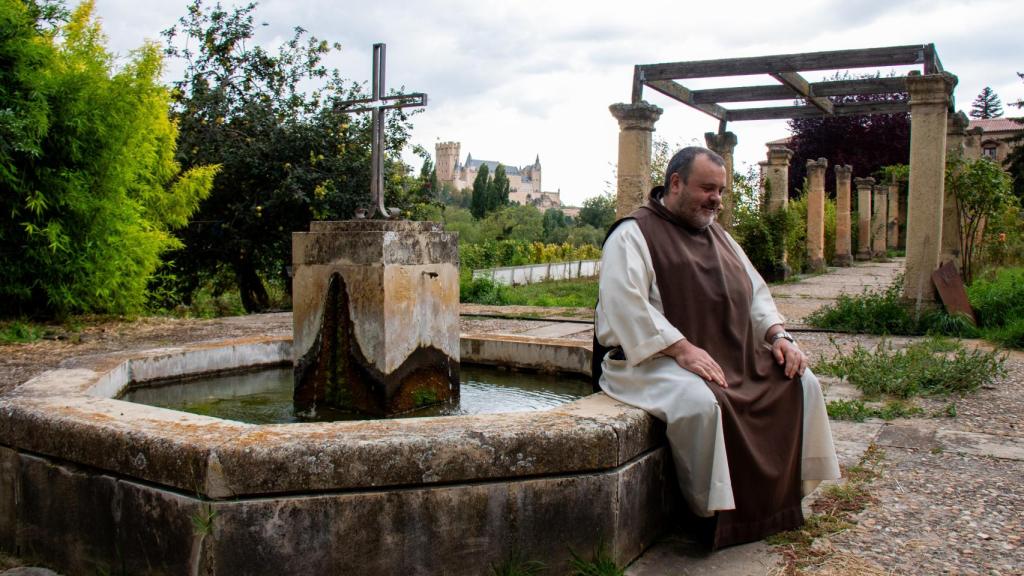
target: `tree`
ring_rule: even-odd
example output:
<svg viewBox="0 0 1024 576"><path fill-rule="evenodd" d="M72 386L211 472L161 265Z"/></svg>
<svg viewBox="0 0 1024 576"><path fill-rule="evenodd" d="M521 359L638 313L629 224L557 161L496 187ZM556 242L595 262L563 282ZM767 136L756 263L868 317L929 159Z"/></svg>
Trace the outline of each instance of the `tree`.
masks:
<svg viewBox="0 0 1024 576"><path fill-rule="evenodd" d="M499 163L496 167L494 176L491 182L488 197L488 211L494 210L500 207L509 205L509 200L510 184L506 174L505 167Z"/></svg>
<svg viewBox="0 0 1024 576"><path fill-rule="evenodd" d="M985 158L969 161L955 158L946 164L946 184L955 199L960 221L961 274L965 283L970 284L973 279L975 248L979 242L982 223L1000 212L1012 201L1010 176L991 160Z"/></svg>
<svg viewBox="0 0 1024 576"><path fill-rule="evenodd" d="M307 229L310 219L349 219L357 206L369 206L370 130L368 114L347 115L340 102L361 96L361 87L342 78L337 70L325 68L322 61L337 45L333 47L299 29L273 53L253 43L255 3L229 10L216 3L211 9L194 0L176 26L164 31L170 56L185 60L184 78L174 83L174 115L181 128L180 160L186 167L215 161L222 166L211 194L181 238L186 247L175 255L178 290L186 299L205 281L228 271L233 277L247 312L267 309L270 300L262 279L275 277L288 289L291 233ZM406 208L406 165L396 158L408 139L408 115L397 109L387 114L384 187L387 206Z"/></svg>
<svg viewBox="0 0 1024 576"><path fill-rule="evenodd" d="M85 1L69 16L56 3L13 0L0 0L0 165L0 240L5 248L0 253L0 314L64 315L79 312L137 313L146 304L146 287L167 250L179 245L170 230L183 226L210 187L217 168L197 165L183 174L174 159L177 128L168 117L169 93L160 83L162 56L156 44L144 44L118 70L93 13L93 2Z"/></svg>
<svg viewBox="0 0 1024 576"><path fill-rule="evenodd" d="M610 194L601 194L584 200L577 220L582 224L588 225L605 232L611 224L615 221L615 198Z"/></svg>
<svg viewBox="0 0 1024 576"><path fill-rule="evenodd" d="M792 136L789 146L794 153L791 163L789 180L791 197L798 197L806 174L806 161L825 157L831 165L852 165L854 176L867 176L887 165L909 163L910 123L909 113L852 116L818 117L793 119L788 122ZM844 103L886 101L906 101L907 94L874 94L829 98L836 104ZM835 188L835 178L826 178L826 190L834 198ZM836 74L831 80L849 80L849 74ZM860 77L865 78L879 77L875 74Z"/></svg>
<svg viewBox="0 0 1024 576"><path fill-rule="evenodd" d="M542 221L543 229L543 242L547 243L560 244L568 239L569 232L570 218L565 215L563 211L557 208L549 208L544 212Z"/></svg>
<svg viewBox="0 0 1024 576"><path fill-rule="evenodd" d="M489 178L489 170L487 164L482 164L479 169L473 183L471 204L470 209L474 217L481 219L486 215L489 209L490 195L491 188Z"/></svg>
<svg viewBox="0 0 1024 576"><path fill-rule="evenodd" d="M487 214L480 223L481 237L485 240L514 240L530 242L540 239L543 232L543 218L541 214L535 207L525 205L514 204L502 207Z"/></svg>
<svg viewBox="0 0 1024 576"><path fill-rule="evenodd" d="M981 119L986 119L999 117L1003 115L1003 111L1001 102L998 96L990 87L985 86L973 102L971 110L969 114L972 118Z"/></svg>

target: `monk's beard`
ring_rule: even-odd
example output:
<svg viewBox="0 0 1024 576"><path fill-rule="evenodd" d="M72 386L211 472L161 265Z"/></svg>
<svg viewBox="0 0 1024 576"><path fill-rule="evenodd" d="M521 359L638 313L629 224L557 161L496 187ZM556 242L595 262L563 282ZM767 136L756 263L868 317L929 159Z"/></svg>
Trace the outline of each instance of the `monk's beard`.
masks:
<svg viewBox="0 0 1024 576"><path fill-rule="evenodd" d="M703 230L709 227L716 219L721 210L721 205L713 207L709 206L701 206L693 211L688 211L680 216L688 226L698 230Z"/></svg>

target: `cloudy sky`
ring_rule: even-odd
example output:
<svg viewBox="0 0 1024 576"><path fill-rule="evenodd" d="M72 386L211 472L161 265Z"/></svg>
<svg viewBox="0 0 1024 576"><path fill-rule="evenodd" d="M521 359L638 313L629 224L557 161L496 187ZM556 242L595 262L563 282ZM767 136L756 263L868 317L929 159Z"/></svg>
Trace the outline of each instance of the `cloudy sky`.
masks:
<svg viewBox="0 0 1024 576"><path fill-rule="evenodd" d="M461 141L462 154L522 166L541 156L544 190L561 190L565 204L574 204L607 190L617 153L617 125L607 106L629 100L633 65L813 51L934 43L945 68L960 78L955 94L959 108L966 111L983 86L993 87L1010 115L1020 113L1006 104L1024 98L1024 84L1014 72L1024 72L1024 10L1018 0L810 0L798 1L720 0L716 2L533 0L506 2L454 0L358 0L346 2L319 0L263 0L257 9L256 19L269 25L259 28L258 42L269 47L284 41L296 25L344 48L327 62L355 81L368 80L373 42L386 42L388 87L429 93L429 109L414 118L413 142L433 150L435 141ZM188 1L96 0L96 9L114 52L123 53L148 39L155 40L185 12ZM717 130L716 120L647 89L645 99L665 109L655 135L675 146L703 140L703 132ZM764 159L764 142L788 135L785 121L730 122L729 129L738 135L737 169ZM692 88L775 82L766 76L685 82ZM181 67L169 62L167 80L172 80ZM823 75L807 75L813 82Z"/></svg>

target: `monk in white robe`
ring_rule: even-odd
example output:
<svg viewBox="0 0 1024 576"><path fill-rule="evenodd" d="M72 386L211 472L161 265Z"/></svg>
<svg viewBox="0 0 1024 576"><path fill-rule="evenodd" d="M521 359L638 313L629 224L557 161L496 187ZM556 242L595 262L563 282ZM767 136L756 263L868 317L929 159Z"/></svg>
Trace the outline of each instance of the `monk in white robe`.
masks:
<svg viewBox="0 0 1024 576"><path fill-rule="evenodd" d="M799 501L822 480L839 478L839 470L819 382L806 366L806 357L785 329L766 285L736 242L714 221L725 185L724 161L708 149L693 147L680 151L670 162L665 186L654 189L650 203L614 226L604 245L595 335L600 345L611 349L603 358L599 385L612 398L641 408L664 422L682 493L691 510L699 516L714 518L707 538L712 548L758 539L803 524Z"/></svg>

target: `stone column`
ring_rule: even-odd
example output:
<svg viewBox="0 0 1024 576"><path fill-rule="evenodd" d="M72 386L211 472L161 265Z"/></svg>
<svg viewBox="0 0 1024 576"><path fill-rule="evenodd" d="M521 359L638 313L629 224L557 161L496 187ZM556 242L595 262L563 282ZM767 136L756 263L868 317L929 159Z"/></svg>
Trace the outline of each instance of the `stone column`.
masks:
<svg viewBox="0 0 1024 576"><path fill-rule="evenodd" d="M888 185L888 205L887 244L887 248L894 250L898 250L899 246L899 183L894 180Z"/></svg>
<svg viewBox="0 0 1024 576"><path fill-rule="evenodd" d="M835 165L834 170L836 177L836 225L835 248L835 264L839 266L850 266L852 262L850 194L851 190L851 181L852 167L848 165Z"/></svg>
<svg viewBox="0 0 1024 576"><path fill-rule="evenodd" d="M721 133L705 132L705 140L708 148L720 155L725 160L726 178L726 191L722 198L722 209L717 219L720 225L727 230L731 229L733 217L733 209L735 201L733 190L734 151L738 140L735 134L729 131Z"/></svg>
<svg viewBox="0 0 1024 576"><path fill-rule="evenodd" d="M774 212L786 208L788 204L788 171L793 152L783 146L769 146L767 155L766 170L764 175L766 188L768 193L768 206L770 211Z"/></svg>
<svg viewBox="0 0 1024 576"><path fill-rule="evenodd" d="M879 184L872 187L873 188L872 241L871 247L872 257L877 260L884 260L886 256L887 236L887 228L888 186L884 184Z"/></svg>
<svg viewBox="0 0 1024 576"><path fill-rule="evenodd" d="M911 130L910 171L904 297L918 304L935 302L936 292L930 276L940 265L944 197L945 191L946 121L952 90L957 81L956 77L947 73L921 76L912 72L906 80L910 96Z"/></svg>
<svg viewBox="0 0 1024 576"><path fill-rule="evenodd" d="M874 178L867 178L854 178L854 183L857 189L858 201L858 247L856 255L856 260L861 261L871 260L871 228L870 224L871 210L871 192L874 182Z"/></svg>
<svg viewBox="0 0 1024 576"><path fill-rule="evenodd" d="M651 187L650 178L650 166L654 125L664 110L658 107L642 101L634 104L613 104L609 108L613 116L618 120L620 129L618 148L616 217L621 218L627 216L643 204Z"/></svg>
<svg viewBox="0 0 1024 576"><path fill-rule="evenodd" d="M955 198L950 190L945 190L942 215L942 230L940 262L953 262L959 271L961 264L960 227L960 220ZM965 147L967 137L966 130L969 124L969 118L962 111L951 115L947 119L946 144L946 154L947 160L957 159L966 160Z"/></svg>
<svg viewBox="0 0 1024 576"><path fill-rule="evenodd" d="M807 160L807 174L809 189L807 208L807 251L809 268L813 271L820 272L825 270L824 247L824 200L825 194L824 185L825 171L827 167L827 161L824 157L817 160Z"/></svg>

